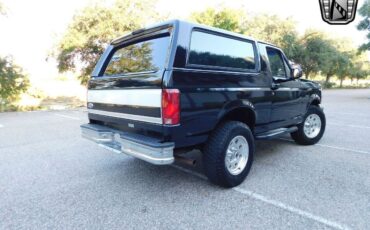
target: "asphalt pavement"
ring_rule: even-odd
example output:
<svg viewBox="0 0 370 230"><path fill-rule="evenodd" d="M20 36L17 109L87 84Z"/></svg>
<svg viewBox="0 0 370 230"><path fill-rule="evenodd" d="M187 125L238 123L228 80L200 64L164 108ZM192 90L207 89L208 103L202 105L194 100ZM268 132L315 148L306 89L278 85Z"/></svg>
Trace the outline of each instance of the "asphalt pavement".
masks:
<svg viewBox="0 0 370 230"><path fill-rule="evenodd" d="M188 154L199 159L195 168L177 164L170 166L155 166L128 156L114 153L104 149L80 137L79 125L87 122L87 113L83 110L0 113L0 229L370 229L370 90L328 90L323 93L323 103L327 119L327 129L322 140L314 146L298 146L287 135L274 140L257 142L255 160L249 175L244 183L234 189L224 189L210 183L204 176L199 151Z"/></svg>

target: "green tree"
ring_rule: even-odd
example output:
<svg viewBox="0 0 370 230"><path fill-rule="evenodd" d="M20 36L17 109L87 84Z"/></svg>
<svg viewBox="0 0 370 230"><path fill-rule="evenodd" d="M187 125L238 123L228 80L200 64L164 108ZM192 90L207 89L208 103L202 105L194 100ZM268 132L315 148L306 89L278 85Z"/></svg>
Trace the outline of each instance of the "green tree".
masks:
<svg viewBox="0 0 370 230"><path fill-rule="evenodd" d="M288 57L298 62L302 60L301 55L304 49L300 43L298 35L295 29L296 25L294 21L288 18L286 20L275 15L270 16L265 14L252 17L250 17L242 10L226 8L220 9L209 8L204 11L193 13L189 19L198 23L207 25L231 31L244 34L260 40L275 44L283 49Z"/></svg>
<svg viewBox="0 0 370 230"><path fill-rule="evenodd" d="M298 51L292 55L296 57L296 61L301 64L304 74L307 79L312 75L317 74L320 70L320 66L324 63L326 63L324 59L328 56L327 53L331 51L331 46L329 41L325 38L325 34L319 31L311 30L307 30L302 38L301 37L297 43L299 43L301 48Z"/></svg>
<svg viewBox="0 0 370 230"><path fill-rule="evenodd" d="M317 65L312 66L312 63L316 62L308 54L307 49L307 45L303 39L299 36L296 30L296 23L290 18L281 18L275 15L266 15L264 14L256 16L251 19L246 23L247 27L244 31L244 33L260 40L268 42L278 46L284 50L285 55L291 60L301 65L307 79L311 73L317 72ZM308 45L310 46L310 42Z"/></svg>
<svg viewBox="0 0 370 230"><path fill-rule="evenodd" d="M287 34L289 35L285 35L285 40L283 45L283 49L285 54L287 57L288 58L296 63L302 64L302 63L304 60L304 53L306 48L303 43L301 38L298 35L294 34Z"/></svg>
<svg viewBox="0 0 370 230"><path fill-rule="evenodd" d="M235 32L242 32L241 29L244 17L243 13L242 11L228 8L220 9L222 10L217 10L213 8L209 8L205 10L200 12L195 12L191 14L190 19L190 20L195 22L201 24L207 25Z"/></svg>
<svg viewBox="0 0 370 230"><path fill-rule="evenodd" d="M263 15L258 15L254 17L247 19L246 23L243 23L244 28L241 29L245 35L251 36L257 39L271 43L276 45L284 49L290 46L291 41L297 38L297 33L295 29L296 28L296 24L292 19L288 18L281 18L275 15L271 15L261 14Z"/></svg>
<svg viewBox="0 0 370 230"><path fill-rule="evenodd" d="M361 31L368 31L367 36L368 39L370 39L370 0L365 0L364 4L362 6L358 11L359 14L363 17L364 17L357 26L357 29ZM359 51L361 52L363 51L370 50L370 41L367 41L369 42L363 44L359 47Z"/></svg>
<svg viewBox="0 0 370 230"><path fill-rule="evenodd" d="M323 59L319 62L321 73L325 75L325 82L323 86L328 87L331 78L336 75L343 69L343 74L344 74L346 66L348 63L348 56L346 56L344 52L339 51L334 45L330 44L327 48L325 53L323 53ZM331 41L332 44L335 41Z"/></svg>
<svg viewBox="0 0 370 230"><path fill-rule="evenodd" d="M116 0L112 6L104 6L95 4L87 7L76 14L63 37L57 46L54 54L57 60L59 72L74 71L80 72L79 78L82 84L86 84L93 69L98 59L112 39L116 38L124 34L143 27L149 22L157 21L162 18L153 10L155 1L151 0Z"/></svg>
<svg viewBox="0 0 370 230"><path fill-rule="evenodd" d="M355 78L357 83L356 84L358 85L359 80L367 78L370 73L370 67L368 58L366 54L364 53L356 55L352 59L352 63L349 76L351 79L351 83Z"/></svg>
<svg viewBox="0 0 370 230"><path fill-rule="evenodd" d="M154 70L155 66L152 63L152 57L151 53L152 51L150 43L141 43L129 46L116 51L112 59L113 60L115 56L120 57L115 61L110 62L105 71L105 75L112 75L126 73L139 72L151 70Z"/></svg>
<svg viewBox="0 0 370 230"><path fill-rule="evenodd" d="M328 35L320 31L308 29L303 36L299 36L296 30L296 23L290 18L285 19L274 15L268 15L264 14L250 17L244 12L240 10L226 8L220 9L209 8L201 12L193 13L190 18L195 22L247 35L260 40L274 44L283 49L288 58L301 65L306 78L307 78L320 72L326 76L325 85L329 84L330 80L333 76L337 76L340 81L341 87L346 77L351 77L355 67L352 61L354 54L354 48L350 46L353 43L349 41L337 41L338 39L330 39ZM364 72L357 72L355 74L363 76Z"/></svg>
<svg viewBox="0 0 370 230"><path fill-rule="evenodd" d="M339 66L336 74L338 78L340 81L340 88L344 87L343 86L343 82L346 78L346 77L350 76L351 72L353 69L353 63L351 62L351 58L352 54L343 52L342 54L341 52L340 64Z"/></svg>
<svg viewBox="0 0 370 230"><path fill-rule="evenodd" d="M236 9L227 8L219 9L209 8L201 12L196 12L191 15L190 20L194 21L198 23L207 25L231 31L244 34L251 37L271 43L283 48L290 47L292 40L296 40L297 36L297 33L295 29L296 25L292 19L288 18L284 19L274 15L266 15L266 14L249 17L244 11Z"/></svg>
<svg viewBox="0 0 370 230"><path fill-rule="evenodd" d="M342 38L335 38L337 39L331 41L331 43L335 48L337 51L337 55L336 59L339 61L339 65L336 71L336 75L340 81L340 87L344 86L343 85L343 81L348 77L352 78L351 77L352 74L358 72L355 68L355 64L359 59L360 58L365 56L363 55L355 55L358 53L356 48L351 44L353 44L351 40L346 39Z"/></svg>
<svg viewBox="0 0 370 230"><path fill-rule="evenodd" d="M8 57L4 58L0 58L0 111L3 111L5 105L8 105L14 102L19 98L20 94L24 92L28 89L29 85L29 81L26 75L25 75L20 67L14 64L12 59Z"/></svg>

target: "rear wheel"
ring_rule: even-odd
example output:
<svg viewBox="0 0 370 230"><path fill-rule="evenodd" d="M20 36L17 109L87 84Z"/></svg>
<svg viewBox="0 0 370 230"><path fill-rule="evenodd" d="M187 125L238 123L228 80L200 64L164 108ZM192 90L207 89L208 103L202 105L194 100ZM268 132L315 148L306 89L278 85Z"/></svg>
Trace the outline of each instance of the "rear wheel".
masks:
<svg viewBox="0 0 370 230"><path fill-rule="evenodd" d="M254 149L254 139L251 131L248 126L241 122L235 121L228 121L219 126L210 137L204 149L203 160L205 168L205 172L210 181L218 185L225 187L233 187L242 183L249 172L253 161Z"/></svg>
<svg viewBox="0 0 370 230"><path fill-rule="evenodd" d="M316 106L310 106L304 118L304 121L298 126L298 130L292 133L291 132L291 136L298 144L305 145L312 145L318 142L322 137L324 133L326 125L326 120L325 115L320 107Z"/></svg>

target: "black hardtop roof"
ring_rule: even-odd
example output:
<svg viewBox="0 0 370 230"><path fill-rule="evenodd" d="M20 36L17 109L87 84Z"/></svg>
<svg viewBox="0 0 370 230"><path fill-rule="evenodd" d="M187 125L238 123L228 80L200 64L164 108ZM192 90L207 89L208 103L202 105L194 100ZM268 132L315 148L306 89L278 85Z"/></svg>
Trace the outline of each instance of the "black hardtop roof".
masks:
<svg viewBox="0 0 370 230"><path fill-rule="evenodd" d="M275 45L262 41L255 39L251 37L247 36L237 33L205 25L201 24L194 23L182 20L176 19L172 19L174 20L170 20L155 24L151 25L135 31L133 31L118 38L113 40L111 44L116 44L121 42L122 41L127 40L134 36L138 34L144 33L146 31L155 30L158 28L164 28L170 26L181 26L181 24L189 26L216 32L232 36L250 40L269 45L276 47Z"/></svg>

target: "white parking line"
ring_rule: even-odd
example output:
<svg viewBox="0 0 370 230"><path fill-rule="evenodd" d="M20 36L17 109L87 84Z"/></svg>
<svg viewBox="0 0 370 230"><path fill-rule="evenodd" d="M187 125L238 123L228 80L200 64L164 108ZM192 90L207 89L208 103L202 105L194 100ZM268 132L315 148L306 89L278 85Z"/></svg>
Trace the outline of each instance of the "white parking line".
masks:
<svg viewBox="0 0 370 230"><path fill-rule="evenodd" d="M345 115L358 116L369 117L369 114L359 113L355 113L339 112L331 112L326 110L327 113L330 114L340 114Z"/></svg>
<svg viewBox="0 0 370 230"><path fill-rule="evenodd" d="M283 203L279 201L271 199L257 193L247 190L243 189L239 187L235 187L231 189L254 199L265 203L284 210L311 220L315 221L332 228L342 230L350 229L350 228L344 225L324 218L325 217L318 216L308 212ZM201 179L206 180L207 178L203 175L199 173L181 167L176 165L170 165L173 167L179 170L197 177Z"/></svg>
<svg viewBox="0 0 370 230"><path fill-rule="evenodd" d="M60 114L55 114L53 115L57 116L70 119L75 120L81 120L81 119L76 117Z"/></svg>
<svg viewBox="0 0 370 230"><path fill-rule="evenodd" d="M370 155L370 152L359 150L352 149L348 148L333 146L329 145L321 144L318 144L318 143L314 145L319 146L329 148L341 150L353 152L355 153L368 154ZM295 142L293 140L282 138L278 138L278 139L291 142Z"/></svg>
<svg viewBox="0 0 370 230"><path fill-rule="evenodd" d="M347 148L334 146L322 144L314 144L316 145L324 147L336 149L341 150L353 152L358 153L366 154L370 154L370 152L360 150L356 150Z"/></svg>
<svg viewBox="0 0 370 230"><path fill-rule="evenodd" d="M370 128L369 126L353 125L344 124L334 123L331 122L327 124L329 125L340 126L344 127L342 126L346 127L359 128L370 129Z"/></svg>
<svg viewBox="0 0 370 230"><path fill-rule="evenodd" d="M350 229L350 228L344 225L324 218L294 207L283 203L279 201L273 200L264 196L251 191L246 190L239 187L235 187L232 189L255 199L271 205L301 216L315 221L323 224L329 227L342 230L345 229Z"/></svg>

